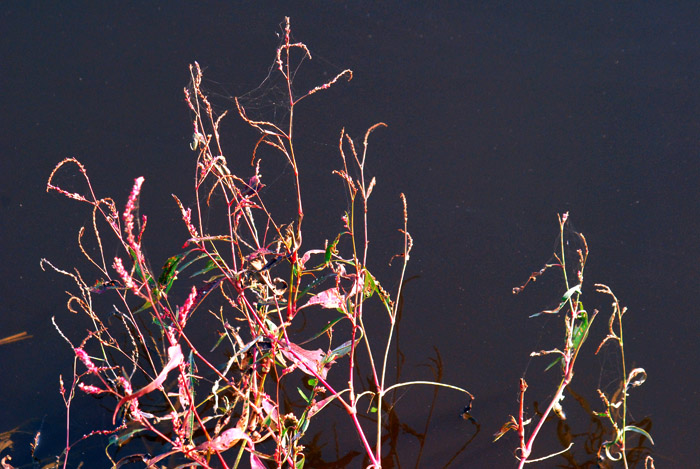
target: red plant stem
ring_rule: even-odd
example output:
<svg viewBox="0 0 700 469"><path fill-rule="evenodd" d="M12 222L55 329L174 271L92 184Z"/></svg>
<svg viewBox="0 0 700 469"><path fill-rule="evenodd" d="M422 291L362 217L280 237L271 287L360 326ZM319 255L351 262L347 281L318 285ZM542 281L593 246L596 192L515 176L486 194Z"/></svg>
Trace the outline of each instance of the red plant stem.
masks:
<svg viewBox="0 0 700 469"><path fill-rule="evenodd" d="M525 437L523 416L524 412L524 395L526 390L528 386L525 380L522 377L520 380L520 388L519 411L519 426L518 430L520 441L520 445L521 451L524 455L525 449Z"/></svg>
<svg viewBox="0 0 700 469"><path fill-rule="evenodd" d="M523 403L521 397L520 424L522 433L521 434L521 457L519 467L519 469L522 469L527 462L527 460L531 453L534 442L540 430L543 426L548 416L554 407L560 400L565 389L571 381L573 377L573 359L572 361L568 355L563 359L566 360L566 367L564 376L557 392L549 404L546 410L540 418L528 441L527 445L523 447L524 429L522 422L522 409Z"/></svg>
<svg viewBox="0 0 700 469"><path fill-rule="evenodd" d="M70 413L72 400L74 396L75 386L76 386L77 358L74 358L74 368L73 381L70 392L67 402L64 395L64 400L66 404L66 445L64 461L63 469L67 468L68 455L70 451ZM63 389L62 379L61 377L61 386Z"/></svg>
<svg viewBox="0 0 700 469"><path fill-rule="evenodd" d="M381 469L381 460L379 455L375 455L362 429L361 424L357 417L357 413L353 402L353 410L350 414L353 421L355 425L357 432L363 443L366 452L372 463L372 467L377 469Z"/></svg>
<svg viewBox="0 0 700 469"><path fill-rule="evenodd" d="M350 388L350 403L347 403L333 387L315 370L306 366L304 368L313 374L316 379L332 394L335 395L340 403L350 415L356 428L356 430L365 448L366 453L371 460L373 468L380 468L381 466L380 460L374 454L374 452L365 435L360 422L357 417L356 403L354 394L352 390L352 377L349 384ZM287 351L302 363L304 363L303 359L291 348Z"/></svg>

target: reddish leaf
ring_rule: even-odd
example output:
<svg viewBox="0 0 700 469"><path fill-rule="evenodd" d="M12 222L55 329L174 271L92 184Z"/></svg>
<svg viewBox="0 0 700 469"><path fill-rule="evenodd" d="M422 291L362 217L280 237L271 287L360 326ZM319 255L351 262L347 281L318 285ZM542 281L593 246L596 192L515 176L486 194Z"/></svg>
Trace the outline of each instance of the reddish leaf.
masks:
<svg viewBox="0 0 700 469"><path fill-rule="evenodd" d="M167 377L168 373L173 369L179 366L184 360L180 345L178 344L168 348L169 361L161 372L154 381L141 389L129 395L124 396L118 404L113 415L113 424L115 424L118 411L125 403L149 393L160 387Z"/></svg>
<svg viewBox="0 0 700 469"><path fill-rule="evenodd" d="M314 402L310 408L308 412L307 418L311 419L310 418L320 411L327 405L332 401L338 397L337 395L332 395L318 402Z"/></svg>
<svg viewBox="0 0 700 469"><path fill-rule="evenodd" d="M264 411L273 421L277 421L279 417L277 406L266 394L263 398L262 406Z"/></svg>
<svg viewBox="0 0 700 469"><path fill-rule="evenodd" d="M251 469L267 469L267 466L259 459L255 453L251 451L250 454L250 461Z"/></svg>
<svg viewBox="0 0 700 469"><path fill-rule="evenodd" d="M252 442L249 436L243 431L238 428L231 428L221 433L221 434L212 440L203 443L194 448L199 451L214 452L223 452L229 449L240 441L244 440L251 444Z"/></svg>
<svg viewBox="0 0 700 469"><path fill-rule="evenodd" d="M325 355L321 348L314 351L307 350L291 342L288 347L281 349L282 354L296 365L305 373L315 377L314 372L318 373L325 380L328 369L325 365L324 361Z"/></svg>
<svg viewBox="0 0 700 469"><path fill-rule="evenodd" d="M344 298L336 287L321 292L309 300L303 307L319 304L321 307L331 309L339 309L344 310Z"/></svg>
<svg viewBox="0 0 700 469"><path fill-rule="evenodd" d="M314 254L322 254L326 252L323 250L310 250L305 253L299 260L299 265L300 265L302 269L313 253Z"/></svg>

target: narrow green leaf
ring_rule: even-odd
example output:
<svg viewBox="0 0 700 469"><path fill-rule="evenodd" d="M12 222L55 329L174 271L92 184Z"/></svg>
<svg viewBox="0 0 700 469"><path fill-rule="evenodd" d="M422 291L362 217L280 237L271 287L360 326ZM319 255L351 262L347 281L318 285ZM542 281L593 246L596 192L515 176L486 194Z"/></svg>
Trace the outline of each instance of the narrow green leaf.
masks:
<svg viewBox="0 0 700 469"><path fill-rule="evenodd" d="M310 398L306 396L306 395L301 388L297 387L297 390L298 392L302 397L307 404L310 403Z"/></svg>
<svg viewBox="0 0 700 469"><path fill-rule="evenodd" d="M194 273L190 275L190 278L206 273L212 270L217 268L217 266L215 262L210 259L206 263L205 267Z"/></svg>
<svg viewBox="0 0 700 469"><path fill-rule="evenodd" d="M573 294L577 293L581 295L581 284L574 287L570 288L564 295L561 300L560 303L556 309L552 310L543 311L530 315L529 318L533 318L543 314L557 314L567 303Z"/></svg>
<svg viewBox="0 0 700 469"><path fill-rule="evenodd" d="M325 356L323 360L323 364L329 363L340 357L344 356L350 353L351 349L352 341L347 341L331 351ZM357 338L355 342L356 346L361 340L361 338Z"/></svg>
<svg viewBox="0 0 700 469"><path fill-rule="evenodd" d="M158 280L158 282L163 292L168 293L177 277L179 264L194 250L190 250L183 253L170 257L163 266L161 274Z"/></svg>
<svg viewBox="0 0 700 469"><path fill-rule="evenodd" d="M134 265L134 271L137 277L143 281L148 283L151 289L157 289L153 278L148 271L142 271L142 270L138 262L138 257L135 251L130 247L128 249L130 254L132 258L132 261Z"/></svg>
<svg viewBox="0 0 700 469"><path fill-rule="evenodd" d="M322 283L326 280L331 278L335 278L336 274L334 273L330 273L316 279L309 284L306 288L297 295L297 301L307 294L315 287Z"/></svg>
<svg viewBox="0 0 700 469"><path fill-rule="evenodd" d="M269 416L266 416L262 423L263 428L264 427L268 427L271 426L273 421L272 417L268 415Z"/></svg>
<svg viewBox="0 0 700 469"><path fill-rule="evenodd" d="M182 253L171 257L165 262L158 280L160 285L165 287L171 282L175 275L177 267L183 258L185 257L186 253Z"/></svg>
<svg viewBox="0 0 700 469"><path fill-rule="evenodd" d="M182 265L180 267L180 271L184 271L186 269L191 265L196 262L202 259L207 259L210 257L205 253L200 253L200 254L186 262Z"/></svg>
<svg viewBox="0 0 700 469"><path fill-rule="evenodd" d="M133 315L141 312L147 310L152 307L152 303L150 301L146 301L138 310L134 311Z"/></svg>
<svg viewBox="0 0 700 469"><path fill-rule="evenodd" d="M562 304L567 302L571 297L573 294L577 293L581 294L581 284L578 284L567 291L562 298L561 301Z"/></svg>
<svg viewBox="0 0 700 469"><path fill-rule="evenodd" d="M299 429L298 433L302 435L306 432L311 421L307 418L305 413L304 416L301 420L299 424Z"/></svg>
<svg viewBox="0 0 700 469"><path fill-rule="evenodd" d="M593 320L589 321L588 315L585 310L580 311L578 319L581 321L574 326L573 341L574 351L580 348L587 337Z"/></svg>
<svg viewBox="0 0 700 469"><path fill-rule="evenodd" d="M227 336L227 333L220 333L220 337L210 351L211 352L213 352L221 343Z"/></svg>
<svg viewBox="0 0 700 469"><path fill-rule="evenodd" d="M332 258L333 254L337 254L337 245L342 235L346 234L346 232L342 232L337 235L335 239L326 249L325 256L324 260L326 265L329 263Z"/></svg>
<svg viewBox="0 0 700 469"><path fill-rule="evenodd" d="M384 290L379 284L371 273L366 269L364 269L365 283L365 291L369 286L370 293L366 295L366 299L370 297L376 292L389 313L390 314L392 313L392 309L390 303L391 301L387 294Z"/></svg>
<svg viewBox="0 0 700 469"><path fill-rule="evenodd" d="M132 437L137 434L142 432L146 430L145 428L136 428L132 430L129 430L119 435L113 435L109 437L107 448L112 445L116 445L120 447Z"/></svg>
<svg viewBox="0 0 700 469"><path fill-rule="evenodd" d="M646 431L636 426L630 425L629 425L624 428L623 427L623 432L635 432L641 434L647 438L652 444L653 446L654 442L650 434Z"/></svg>
<svg viewBox="0 0 700 469"><path fill-rule="evenodd" d="M323 335L329 330L332 328L340 321L348 318L344 315L337 318L330 322L319 332L317 334L301 343L302 345L306 343L310 342Z"/></svg>
<svg viewBox="0 0 700 469"><path fill-rule="evenodd" d="M559 357L547 366L544 371L546 372L560 362L562 358L560 355Z"/></svg>

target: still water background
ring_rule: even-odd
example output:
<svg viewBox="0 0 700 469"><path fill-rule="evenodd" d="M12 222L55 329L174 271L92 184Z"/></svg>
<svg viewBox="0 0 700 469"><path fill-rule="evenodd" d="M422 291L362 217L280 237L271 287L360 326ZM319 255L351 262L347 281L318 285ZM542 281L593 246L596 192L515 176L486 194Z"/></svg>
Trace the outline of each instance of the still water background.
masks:
<svg viewBox="0 0 700 469"><path fill-rule="evenodd" d="M628 367L644 366L650 379L630 395L630 417L651 426L657 467L690 467L695 461L698 403L698 161L700 145L700 10L696 2L627 4L538 2L536 6L510 2L443 2L427 5L362 2L235 3L63 4L6 1L0 8L2 43L1 97L3 108L0 208L1 265L0 338L26 330L33 339L0 347L0 432L20 426L27 433L10 452L16 465L31 465L28 444L36 430L42 429L39 458L60 452L64 441L65 410L58 392L58 375L71 376L72 353L50 324L52 315L76 339L84 334L64 307L69 281L38 269L42 256L67 269L81 262L76 242L78 228L91 221L84 206L44 191L47 177L57 161L72 155L84 163L100 196L112 196L123 205L135 176L146 177L140 209L150 217L146 248L157 263L178 251L185 234L170 195L174 192L190 203L195 158L189 148L192 130L182 91L189 78L188 63L199 61L214 93L231 97L255 89L269 73L284 16L291 16L294 38L308 44L315 58L299 74L298 89L317 84L348 67L356 78L304 102L298 109L297 131L307 202L307 248L334 236L347 203L332 170L340 164L336 143L342 126L356 138L378 120L389 124L371 139L368 165L378 184L371 201L371 263L387 288L395 285L397 275L386 263L399 247L400 191L406 194L415 246L409 267L398 347L405 357L402 379L430 378L428 365L438 349L443 365L443 381L465 387L477 396L473 412L481 425L480 431L458 417L466 402L458 395L441 391L430 421L425 425L432 391L418 388L400 396L396 409L405 426L398 433L400 466L442 467L454 456L453 467L513 466L514 435L493 444L491 436L517 407L518 379L524 376L532 386L527 400L544 402L556 385L555 375L541 373L546 363L528 358L530 350L558 347L558 321L527 316L556 304L562 283L552 275L515 298L510 291L549 260L555 246L558 214L568 211L576 229L586 234L591 251L583 293L587 308L609 312L609 299L593 292L593 283L608 283L629 310L625 332ZM591 355L606 326L603 317L585 349L571 389L597 410L596 387L612 388L619 365L613 352ZM320 426L322 459L328 463L360 449L349 422L340 416L336 426ZM223 135L232 169L246 171L255 136L230 114ZM570 433L581 434L570 460L559 458L544 465L582 465L592 460L583 443L594 422L572 395L568 395ZM80 397L73 407L73 435L109 426L112 404ZM273 159L263 167L269 203L284 203L289 167ZM76 448L72 466L84 459L99 468L102 441L96 439ZM560 448L553 424L547 427L535 455ZM419 460L419 442L407 429L427 433Z"/></svg>

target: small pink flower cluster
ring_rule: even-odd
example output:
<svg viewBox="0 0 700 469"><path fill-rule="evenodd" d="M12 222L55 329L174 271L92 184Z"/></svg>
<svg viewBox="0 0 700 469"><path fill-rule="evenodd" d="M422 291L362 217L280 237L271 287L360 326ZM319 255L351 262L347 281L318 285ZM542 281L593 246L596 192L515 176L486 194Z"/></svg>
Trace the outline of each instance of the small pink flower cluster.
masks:
<svg viewBox="0 0 700 469"><path fill-rule="evenodd" d="M92 385L86 385L85 383L81 382L78 385L79 389L80 389L87 394L95 395L103 393L107 391Z"/></svg>
<svg viewBox="0 0 700 469"><path fill-rule="evenodd" d="M181 363L179 366L178 385L178 395L179 401L183 409L190 409L191 405L193 404L192 399L192 391L189 380L186 375L188 375L185 363Z"/></svg>
<svg viewBox="0 0 700 469"><path fill-rule="evenodd" d="M170 417L172 421L173 433L177 436L175 442L176 446L179 445L183 445L186 440L186 435L183 431L182 425L179 419L177 412L173 410L170 414Z"/></svg>
<svg viewBox="0 0 700 469"><path fill-rule="evenodd" d="M123 217L125 224L125 228L129 245L137 252L139 252L138 245L134 236L134 218L133 213L135 209L136 200L140 193L141 187L144 181L144 177L138 177L135 181L132 191L127 202Z"/></svg>
<svg viewBox="0 0 700 469"><path fill-rule="evenodd" d="M178 322L181 329L184 329L189 315L191 311L195 301L197 294L196 288L193 285L190 294L182 307L178 311Z"/></svg>
<svg viewBox="0 0 700 469"><path fill-rule="evenodd" d="M123 265L121 258L115 257L113 267L117 272L122 280L126 288L133 289L135 286L132 276L126 270Z"/></svg>
<svg viewBox="0 0 700 469"><path fill-rule="evenodd" d="M82 348L79 347L74 349L76 355L80 360L87 368L89 372L97 374L98 368L94 364L89 356Z"/></svg>
<svg viewBox="0 0 700 469"><path fill-rule="evenodd" d="M166 335L168 342L169 343L171 347L177 345L178 341L176 337L176 332L174 327L170 326L166 328Z"/></svg>
<svg viewBox="0 0 700 469"><path fill-rule="evenodd" d="M191 209L189 208L185 210L183 209L182 211L183 219L190 234L193 238L198 238L199 236L198 232L194 226L191 221Z"/></svg>
<svg viewBox="0 0 700 469"><path fill-rule="evenodd" d="M141 412L138 406L138 398L133 399L129 400L129 406L131 413L132 418L136 421L141 421L143 417ZM117 380L118 384L123 387L125 396L130 396L133 392L130 382L123 377L118 375Z"/></svg>

